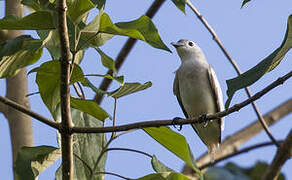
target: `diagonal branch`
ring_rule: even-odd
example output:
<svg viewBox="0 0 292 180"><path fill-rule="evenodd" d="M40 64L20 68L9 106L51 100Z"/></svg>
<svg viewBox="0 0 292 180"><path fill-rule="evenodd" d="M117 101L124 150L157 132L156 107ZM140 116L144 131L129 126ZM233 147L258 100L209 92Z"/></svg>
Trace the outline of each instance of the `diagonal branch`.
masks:
<svg viewBox="0 0 292 180"><path fill-rule="evenodd" d="M216 34L213 28L209 25L205 19L195 7L189 0L186 0L186 3L192 10L197 16L207 29L211 34L212 35L214 40L218 45L226 57L232 65L236 71L239 76L241 73L241 72L237 64L231 57L227 51L224 47L218 36ZM254 109L257 115L258 119L263 127L266 133L272 141L278 148L279 146L279 145L271 133L260 112L255 102L252 102L253 109ZM253 97L252 96L250 91L248 87L246 87L245 90L249 98Z"/></svg>
<svg viewBox="0 0 292 180"><path fill-rule="evenodd" d="M224 111L209 115L207 115L204 119L200 118L189 119L185 120L186 119L181 119L177 120L175 124L180 125L194 123L201 123L209 121L213 119L217 119L223 117L236 111L238 111L245 106L256 100L260 98L274 88L282 84L288 79L292 76L292 71L291 71L285 75L284 76L279 78L275 81L262 90L246 100L238 104L236 104L230 108ZM71 133L104 133L109 132L126 131L132 129L138 129L150 127L158 127L163 126L174 125L173 120L154 120L156 121L151 121L135 123L118 126L112 127L74 127L71 129Z"/></svg>
<svg viewBox="0 0 292 180"><path fill-rule="evenodd" d="M70 129L73 125L72 126L72 121L70 107L70 90L69 86L70 80L70 67L71 57L69 41L67 24L66 15L67 6L66 5L66 0L58 0L58 30L60 41L60 48L61 52L60 67L61 70L60 75L60 95L61 103L60 101L61 109L61 115L62 119L60 129L61 136L62 154L62 180L73 180L73 153L72 138L72 134L70 134Z"/></svg>
<svg viewBox="0 0 292 180"><path fill-rule="evenodd" d="M292 155L292 128L282 145L278 149L276 154L271 164L268 168L262 179L265 180L276 180L279 175L281 169L284 164Z"/></svg>
<svg viewBox="0 0 292 180"><path fill-rule="evenodd" d="M3 102L0 105L4 105L4 104L13 108L27 115L32 117L45 124L56 129L59 129L59 124L51 120L44 117L39 114L32 111L28 108L13 101L12 101L7 98L0 96L0 102Z"/></svg>
<svg viewBox="0 0 292 180"><path fill-rule="evenodd" d="M137 41L136 39L128 38L128 39L125 44L120 51L117 57L115 63L117 72L119 70L126 59L128 55L134 46ZM150 18L152 19L156 13L165 1L166 0L155 0L149 8L145 14ZM109 87L112 81L111 79L105 78L104 78L99 88L100 89L106 91ZM98 104L100 104L103 99L103 96L98 94L95 95L94 99ZM108 71L107 74L111 74L111 71Z"/></svg>

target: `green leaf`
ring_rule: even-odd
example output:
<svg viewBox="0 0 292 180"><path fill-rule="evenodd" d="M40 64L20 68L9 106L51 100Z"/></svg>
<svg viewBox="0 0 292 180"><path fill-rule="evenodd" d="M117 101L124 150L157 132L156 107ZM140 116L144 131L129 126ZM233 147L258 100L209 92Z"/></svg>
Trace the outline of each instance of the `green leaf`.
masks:
<svg viewBox="0 0 292 180"><path fill-rule="evenodd" d="M89 0L67 0L67 4L68 8L67 14L72 21L77 26L82 19L82 18L86 16L86 15L91 9L95 7L95 5Z"/></svg>
<svg viewBox="0 0 292 180"><path fill-rule="evenodd" d="M100 9L99 14L87 25L81 30L80 42L78 44L78 48L76 49L83 49L88 47L89 46L96 47L101 46L108 40L110 39L115 35L104 33L99 32L100 23L100 19L103 13L103 9Z"/></svg>
<svg viewBox="0 0 292 180"><path fill-rule="evenodd" d="M109 74L104 75L98 74L90 74L85 76L94 76L101 77L117 81L118 82L122 85L124 84L124 76L113 76Z"/></svg>
<svg viewBox="0 0 292 180"><path fill-rule="evenodd" d="M153 155L151 161L152 166L154 170L158 173L165 172L174 172L174 171L166 166L160 161L159 161L155 155Z"/></svg>
<svg viewBox="0 0 292 180"><path fill-rule="evenodd" d="M61 157L61 153L60 149L54 147L48 146L39 146L35 147L22 147L19 151L17 156L16 165L16 173L17 179L19 179L34 180L38 175L52 164Z"/></svg>
<svg viewBox="0 0 292 180"><path fill-rule="evenodd" d="M242 4L241 8L247 3L252 0L244 0Z"/></svg>
<svg viewBox="0 0 292 180"><path fill-rule="evenodd" d="M100 54L102 63L104 67L109 68L107 69L112 70L113 74L116 74L117 71L115 67L115 61L110 57L103 53L99 48L95 48L98 53Z"/></svg>
<svg viewBox="0 0 292 180"><path fill-rule="evenodd" d="M137 180L190 180L189 178L180 173L172 172L164 172L162 173L150 174L140 178Z"/></svg>
<svg viewBox="0 0 292 180"><path fill-rule="evenodd" d="M131 37L137 39L139 39L146 42L153 47L171 52L169 49L162 41L155 26L152 22L150 18L144 15L142 16L138 19L133 21L127 22L122 22L114 24L112 22L109 17L106 13L103 13L100 20L100 26L99 30L100 32L105 33L117 35L121 35Z"/></svg>
<svg viewBox="0 0 292 180"><path fill-rule="evenodd" d="M287 52L292 48L292 14L291 14L288 19L286 32L285 37L280 47L278 48L271 54L255 66L249 70L237 77L226 81L227 83L228 88L227 92L228 98L225 105L227 109L228 108L230 104L232 98L236 91L251 85L261 78L264 74L274 69L281 61L284 57Z"/></svg>
<svg viewBox="0 0 292 180"><path fill-rule="evenodd" d="M28 30L55 29L52 16L50 12L46 11L38 11L21 18L14 16L12 16L6 17L0 20L0 29L19 30Z"/></svg>
<svg viewBox="0 0 292 180"><path fill-rule="evenodd" d="M86 163L90 168L92 170L98 157L101 152L103 147L106 142L106 138L105 134L101 133L89 133L87 134L74 134L73 139L74 167L74 178L77 180L85 180L90 179L90 171L88 167L83 163ZM71 109L73 124L79 127L103 127L103 122L102 122L87 114L75 109ZM95 172L105 172L105 163L107 155L106 152L102 157ZM62 175L61 169L60 167L56 173L56 180L62 180ZM103 180L105 175L99 174L94 176L93 180ZM60 108L58 108L58 112L56 114L56 119L60 119ZM81 157L82 161L79 159Z"/></svg>
<svg viewBox="0 0 292 180"><path fill-rule="evenodd" d="M172 1L176 6L179 10L181 10L185 15L185 6L186 0L172 0Z"/></svg>
<svg viewBox="0 0 292 180"><path fill-rule="evenodd" d="M92 3L96 5L98 9L102 9L104 7L106 0L91 0Z"/></svg>
<svg viewBox="0 0 292 180"><path fill-rule="evenodd" d="M84 86L88 87L92 90L97 94L101 95L102 96L106 94L107 95L110 93L106 91L104 91L96 87L86 78L85 79L86 81L85 82L81 82L83 86Z"/></svg>
<svg viewBox="0 0 292 180"><path fill-rule="evenodd" d="M71 98L71 107L72 107L81 111L87 113L92 116L99 120L104 121L105 119L109 117L109 114L98 105L95 101L91 100L84 100L72 97Z"/></svg>
<svg viewBox="0 0 292 180"><path fill-rule="evenodd" d="M0 47L0 78L13 76L18 73L21 68L25 67L34 63L41 57L42 53L42 41L35 39L31 38L33 37L27 35L23 35L15 38L11 40L7 43L4 46Z"/></svg>
<svg viewBox="0 0 292 180"><path fill-rule="evenodd" d="M163 146L184 161L198 173L200 172L198 168L193 164L191 154L186 140L185 137L177 133L166 127L154 128L150 127L152 128L144 128L143 130L154 139Z"/></svg>
<svg viewBox="0 0 292 180"><path fill-rule="evenodd" d="M39 91L42 99L45 104L52 114L55 110L60 101L60 63L57 59L52 61L46 62L41 65L41 66L30 71L29 73L33 72L37 72L36 78L36 82L39 88ZM84 76L82 71L80 67L76 64L75 64L72 72L70 84L74 83L78 81L83 82L85 82Z"/></svg>
<svg viewBox="0 0 292 180"><path fill-rule="evenodd" d="M120 87L120 88L109 94L109 96L113 97L114 98L120 98L127 95L140 91L144 90L152 86L152 84L150 81L143 84L137 83L126 83Z"/></svg>

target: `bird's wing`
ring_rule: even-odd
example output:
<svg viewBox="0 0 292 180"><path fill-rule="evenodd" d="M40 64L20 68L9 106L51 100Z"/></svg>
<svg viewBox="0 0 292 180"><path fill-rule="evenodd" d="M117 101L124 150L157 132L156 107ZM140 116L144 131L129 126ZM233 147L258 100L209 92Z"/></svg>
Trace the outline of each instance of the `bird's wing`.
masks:
<svg viewBox="0 0 292 180"><path fill-rule="evenodd" d="M183 106L183 105L180 94L179 85L178 72L176 72L176 73L173 86L173 92L176 96L180 106L186 118L189 118L187 113Z"/></svg>
<svg viewBox="0 0 292 180"><path fill-rule="evenodd" d="M223 97L221 88L219 82L215 73L215 72L211 66L210 64L208 70L208 75L211 87L213 94L213 96L215 99L216 104L217 112L223 111L224 110ZM225 130L224 129L224 118L221 118L219 122L220 123L221 131Z"/></svg>

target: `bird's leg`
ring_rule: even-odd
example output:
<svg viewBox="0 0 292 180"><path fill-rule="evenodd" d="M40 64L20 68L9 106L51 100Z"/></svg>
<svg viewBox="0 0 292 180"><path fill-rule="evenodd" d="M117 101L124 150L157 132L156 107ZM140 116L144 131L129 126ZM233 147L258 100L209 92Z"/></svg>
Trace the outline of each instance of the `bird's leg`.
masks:
<svg viewBox="0 0 292 180"><path fill-rule="evenodd" d="M203 120L204 121L203 124L204 122L203 127L207 127L208 123L208 121L205 121L207 116L207 114L204 114L199 116L199 120Z"/></svg>
<svg viewBox="0 0 292 180"><path fill-rule="evenodd" d="M173 118L172 124L174 128L178 130L179 131L183 130L182 129L182 125L179 125L177 128L176 124L177 126L177 121L178 121L183 118L178 117L174 117L176 118Z"/></svg>

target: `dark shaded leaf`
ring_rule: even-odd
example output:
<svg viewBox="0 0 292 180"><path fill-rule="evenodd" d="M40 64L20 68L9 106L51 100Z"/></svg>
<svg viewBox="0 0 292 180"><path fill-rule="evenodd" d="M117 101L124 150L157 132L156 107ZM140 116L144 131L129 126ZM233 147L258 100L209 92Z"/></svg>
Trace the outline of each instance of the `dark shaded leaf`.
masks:
<svg viewBox="0 0 292 180"><path fill-rule="evenodd" d="M30 71L29 73L33 72L37 72L36 78L36 82L38 85L40 94L43 101L52 114L53 114L56 108L60 101L60 70L60 63L57 59L52 61L46 62L41 65L41 66ZM75 63L73 70L70 83L74 83L78 81L81 82L86 82L82 71L80 67L76 64Z"/></svg>
<svg viewBox="0 0 292 180"><path fill-rule="evenodd" d="M25 35L14 38L0 48L0 78L6 77L10 77L16 74L21 68L25 67L34 63L41 57L42 51L42 41L35 39L34 40L31 36Z"/></svg>
<svg viewBox="0 0 292 180"><path fill-rule="evenodd" d="M68 8L67 14L71 20L77 26L82 19L91 9L95 7L95 5L89 0L67 0L67 4Z"/></svg>
<svg viewBox="0 0 292 180"><path fill-rule="evenodd" d="M84 100L72 97L71 98L71 107L72 107L88 114L92 116L101 121L103 121L110 116L107 112L100 107L95 101L91 100Z"/></svg>
<svg viewBox="0 0 292 180"><path fill-rule="evenodd" d="M12 16L6 17L0 20L0 29L20 30L34 30L55 29L52 16L50 12L46 11L38 11L21 18L14 16Z"/></svg>
<svg viewBox="0 0 292 180"><path fill-rule="evenodd" d="M150 81L143 84L137 83L126 83L120 87L120 88L113 92L108 95L114 98L119 98L127 95L132 94L136 92L141 91L148 88L152 86L152 84Z"/></svg>
<svg viewBox="0 0 292 180"><path fill-rule="evenodd" d="M180 173L174 172L164 172L162 173L150 174L140 178L137 180L190 180L189 178Z"/></svg>
<svg viewBox="0 0 292 180"><path fill-rule="evenodd" d="M176 7L182 11L184 14L185 12L185 6L186 0L172 0L172 1L176 6Z"/></svg>
<svg viewBox="0 0 292 180"><path fill-rule="evenodd" d="M200 174L200 170L193 164L191 154L186 140L185 137L177 133L166 127L161 127L157 128L153 127L155 128L144 128L143 130L154 139L163 146L184 161L198 173Z"/></svg>
<svg viewBox="0 0 292 180"><path fill-rule="evenodd" d="M247 3L252 0L244 0L241 6L241 8Z"/></svg>
<svg viewBox="0 0 292 180"><path fill-rule="evenodd" d="M100 9L104 7L105 5L106 0L91 0L92 3L96 5L98 9Z"/></svg>
<svg viewBox="0 0 292 180"><path fill-rule="evenodd" d="M281 61L284 57L287 52L292 48L292 15L290 15L288 19L286 33L283 41L280 47L278 48L271 54L255 66L249 70L237 77L226 81L227 83L228 88L227 92L228 98L226 102L225 107L228 108L230 104L232 98L235 92L240 89L244 88L251 85L261 78L264 74L274 69Z"/></svg>
<svg viewBox="0 0 292 180"><path fill-rule="evenodd" d="M91 176L90 170L92 170L99 155L102 150L102 147L106 144L106 139L105 134L99 133L91 133L89 134L74 134L73 139L74 145L73 143L74 161L74 178L77 180L83 180L90 179L90 174ZM72 119L75 126L84 127L102 127L103 123L97 119L87 114L75 109L71 110L72 115ZM104 172L105 170L106 153L102 157L100 162L96 170L98 172ZM62 180L62 172L60 167L56 173L56 180ZM94 176L93 180L103 180L105 175L99 174ZM56 114L56 119L60 119L60 113L59 110ZM75 158L78 156L79 158ZM82 161L79 159L80 157Z"/></svg>
<svg viewBox="0 0 292 180"><path fill-rule="evenodd" d="M19 151L17 156L16 165L16 175L18 179L33 180L44 170L54 163L57 160L61 157L61 153L60 149L54 147L48 146L39 146L35 147L22 147Z"/></svg>
<svg viewBox="0 0 292 180"><path fill-rule="evenodd" d="M158 173L165 172L174 172L174 171L166 166L160 161L159 161L155 155L153 155L151 161L152 166L154 170Z"/></svg>

